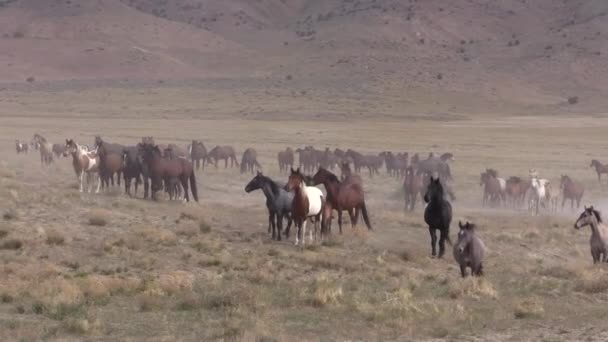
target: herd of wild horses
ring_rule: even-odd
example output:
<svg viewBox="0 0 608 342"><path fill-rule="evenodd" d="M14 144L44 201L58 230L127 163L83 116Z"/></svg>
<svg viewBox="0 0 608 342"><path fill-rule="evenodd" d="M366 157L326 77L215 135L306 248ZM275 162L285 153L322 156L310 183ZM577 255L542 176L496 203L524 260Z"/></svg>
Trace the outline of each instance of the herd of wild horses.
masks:
<svg viewBox="0 0 608 342"><path fill-rule="evenodd" d="M378 154L363 154L351 149L318 150L311 146L295 149L287 148L277 154L279 171L290 173L286 183L276 182L262 173L255 148L245 149L239 165L233 146L216 146L208 151L202 141L194 140L187 146L156 144L153 137L144 137L135 145L127 146L106 141L99 136L95 137L92 148L68 138L64 144L53 144L39 134L35 134L30 142L15 140L16 152L27 154L31 148L39 151L41 164L47 167L55 158L70 157L81 191L98 192L113 186L115 174L119 185L123 176L126 195L137 195L138 185L143 181L145 198L157 199L157 191L164 190L173 199L190 200L189 191L198 202L196 172L210 163L217 168L219 162L224 161L224 168L239 166L241 173L249 172L255 175L245 188L246 193L260 189L265 196L268 213L268 231L275 240L289 237L292 224L296 227L295 244L304 247L307 221L313 223L309 240L322 239L331 232L332 221L336 213L340 233L342 233L342 215L345 210L349 215L352 228L356 229L360 215L370 231L372 226L366 205L362 177L358 174L365 169L371 178L378 174L384 165L389 176L403 179L405 210L414 211L418 196L425 202L424 219L429 228L432 256L442 257L445 252L445 242L451 243L449 232L452 216L451 202L456 198L450 184L453 180L449 163L455 159L450 152L437 157L431 152L426 159L421 159L418 154L396 153L385 151ZM558 207L558 197L562 198L562 211L567 200L579 207L585 191L583 184L564 174L556 183L540 177L535 169L529 170L529 178L517 177L501 178L495 169L487 169L480 175L480 184L483 188L482 206L525 208L538 215L541 209L556 212ZM458 241L453 246L453 254L464 278L467 266L473 275L483 275L482 263L485 247L482 241L476 233L475 224L459 222ZM593 230L591 245L593 262L608 261L608 228L604 228L599 211L586 207L574 226L578 229L588 225ZM601 174L608 174L608 166L594 159L590 164L596 171L601 184ZM339 177L332 172L337 167L341 173ZM319 185L323 185L325 193L320 190ZM134 182L134 194L130 189ZM285 219L288 225L283 229Z"/></svg>

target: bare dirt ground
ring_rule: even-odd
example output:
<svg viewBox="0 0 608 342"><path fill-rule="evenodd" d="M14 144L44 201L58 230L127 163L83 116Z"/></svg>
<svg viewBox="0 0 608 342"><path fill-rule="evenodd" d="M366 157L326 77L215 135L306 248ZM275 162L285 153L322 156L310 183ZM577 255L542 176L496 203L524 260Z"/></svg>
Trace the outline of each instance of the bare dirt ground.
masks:
<svg viewBox="0 0 608 342"><path fill-rule="evenodd" d="M395 102L379 101L379 115L344 96L329 103L321 96L307 100L265 96L246 90L174 85L77 87L55 86L3 90L0 114L0 208L4 217L0 220L0 336L1 340L67 339L138 340L410 340L602 340L608 337L604 314L608 299L608 270L603 266L592 266L588 243L589 231L572 229L578 211L532 217L521 211L480 209L479 173L487 167L497 168L503 176L526 175L529 168L537 168L542 176L554 180L566 173L587 185L584 203L602 207L606 186L599 186L589 163L591 158L605 159L604 133L608 123L604 118L534 116L512 117L489 113L483 116L428 116L424 121L410 110L399 117ZM96 133L112 141L131 144L150 134L160 142L185 144L191 139L202 139L206 145L232 144L241 152L247 147L257 147L265 173L282 181L274 158L280 149L305 145L353 148L369 153L387 150L426 153L430 151L454 153L455 218L475 221L488 248L485 278L462 280L449 250L444 260L431 259L428 233L420 206L414 213L404 213L399 181L384 175L371 179L364 174L365 188L374 231L352 231L348 224L344 234L300 252L291 242L273 243L266 234L267 219L262 193L246 194L243 189L252 175L240 175L236 169L208 168L198 174L200 203L153 202L125 196L118 187L109 194L80 194L69 159L59 159L48 169L40 166L38 153L15 155L13 139L29 139L36 131L55 143L70 138L89 145ZM318 109L329 116L310 115ZM255 107L259 115L247 116ZM453 239L458 226L452 225Z"/></svg>

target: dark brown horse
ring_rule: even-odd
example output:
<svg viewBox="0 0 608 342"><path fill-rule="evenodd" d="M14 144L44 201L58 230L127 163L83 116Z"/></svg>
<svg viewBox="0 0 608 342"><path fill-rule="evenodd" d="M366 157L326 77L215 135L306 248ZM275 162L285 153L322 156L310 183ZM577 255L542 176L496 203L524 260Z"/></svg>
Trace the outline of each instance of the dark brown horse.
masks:
<svg viewBox="0 0 608 342"><path fill-rule="evenodd" d="M484 191L482 205L484 208L488 202L492 205L499 204L505 200L505 193L503 192L501 184L497 177L497 173L490 169L486 169L486 172L481 173L480 180L480 186L484 186Z"/></svg>
<svg viewBox="0 0 608 342"><path fill-rule="evenodd" d="M577 209L580 208L580 203L585 191L584 186L579 182L572 180L568 175L562 175L560 181L561 185L560 186L563 192L562 207L562 211L563 211L566 200L570 198L571 204L571 208L574 209L574 200L577 204Z"/></svg>
<svg viewBox="0 0 608 342"><path fill-rule="evenodd" d="M207 161L208 154L207 149L201 141L196 140L192 140L192 142L189 148L190 157L195 165L197 171L202 167L204 169L206 159Z"/></svg>
<svg viewBox="0 0 608 342"><path fill-rule="evenodd" d="M599 161L595 159L594 158L591 162L590 167L594 167L598 177L598 181L600 184L601 186L601 175L604 174L608 174L608 165L605 165L603 164Z"/></svg>
<svg viewBox="0 0 608 342"><path fill-rule="evenodd" d="M352 228L356 229L358 218L360 212L369 231L373 229L370 222L366 207L363 188L359 183L353 182L348 179L341 183L334 174L323 168L319 168L318 172L313 177L313 181L315 185L322 184L325 186L327 193L327 202L331 204L332 208L338 212L338 220L339 230L342 235L342 211L348 211L351 221Z"/></svg>
<svg viewBox="0 0 608 342"><path fill-rule="evenodd" d="M406 169L405 175L405 179L403 184L403 188L405 193L405 209L410 211L414 210L418 195L420 194L420 198L424 195L423 190L424 192L423 186L422 177L416 173L414 168L411 166Z"/></svg>
<svg viewBox="0 0 608 342"><path fill-rule="evenodd" d="M521 208L525 203L525 197L527 192L530 187L530 182L523 179L519 177L513 176L506 180L505 191L507 200L510 202L513 208Z"/></svg>
<svg viewBox="0 0 608 342"><path fill-rule="evenodd" d="M163 181L168 189L173 190L179 180L183 189L186 201L190 201L188 190L188 184L189 182L193 198L198 202L197 184L194 170L191 162L183 158L168 159L162 158L160 148L149 144L143 145L143 161L152 181L151 192L152 199L156 200L156 192L162 189Z"/></svg>
<svg viewBox="0 0 608 342"><path fill-rule="evenodd" d="M242 174L249 171L253 174L256 167L259 171L261 169L261 165L258 163L257 158L257 152L255 149L251 148L247 148L244 152L242 158L240 168L241 175Z"/></svg>
<svg viewBox="0 0 608 342"><path fill-rule="evenodd" d="M237 161L235 149L231 146L215 146L208 154L208 158L213 160L216 168L219 160L224 160L226 169L228 166L228 160L230 160L230 164L232 168L236 164L237 168L239 166L238 159Z"/></svg>
<svg viewBox="0 0 608 342"><path fill-rule="evenodd" d="M124 164L123 159L124 149L118 153L109 150L107 145L103 141L99 141L97 146L97 155L99 159L99 174L101 181L101 185L102 189L108 189L110 185L114 186L114 175L117 174L118 176L117 182L119 187L121 184L121 177Z"/></svg>
<svg viewBox="0 0 608 342"><path fill-rule="evenodd" d="M289 147L288 147L283 151L278 152L278 156L277 156L279 167L280 172L286 172L291 168L293 168L294 160L294 154L293 150Z"/></svg>

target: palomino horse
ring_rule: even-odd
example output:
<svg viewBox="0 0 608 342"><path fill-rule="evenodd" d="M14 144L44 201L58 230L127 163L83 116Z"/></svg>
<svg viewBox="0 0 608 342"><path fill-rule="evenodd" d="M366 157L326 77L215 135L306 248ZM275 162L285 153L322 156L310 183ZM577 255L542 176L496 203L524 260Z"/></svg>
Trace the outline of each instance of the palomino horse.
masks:
<svg viewBox="0 0 608 342"><path fill-rule="evenodd" d="M429 232L431 237L432 254L433 258L437 255L436 250L437 237L436 236L436 230L440 230L439 247L439 253L438 257L441 258L445 252L445 243L446 239L451 245L451 241L449 235L449 231L452 218L452 206L445 198L443 187L439 178L431 177L423 200L428 204L425 209L424 218L429 228Z"/></svg>
<svg viewBox="0 0 608 342"><path fill-rule="evenodd" d="M608 262L608 227L603 224L600 212L596 210L592 206L589 208L585 207L585 209L574 224L574 229L579 229L585 226L590 226L592 231L590 241L590 249L594 264L600 262Z"/></svg>
<svg viewBox="0 0 608 342"><path fill-rule="evenodd" d="M292 167L291 173L288 179L287 186L288 190L294 192L294 199L292 205L292 218L297 228L295 243L296 247L299 243L300 236L302 240L301 245L303 249L305 244L306 224L308 218L314 218L314 232L316 236L318 228L318 224L321 219L325 202L324 196L320 189L314 186L307 186L301 173L299 167L296 171ZM314 241L312 229L309 236L312 243ZM321 231L321 237L326 232Z"/></svg>
<svg viewBox="0 0 608 342"><path fill-rule="evenodd" d="M415 172L414 167L410 166L406 168L405 175L405 179L403 185L404 190L405 194L405 209L410 211L414 210L418 195L423 196L423 186L422 177Z"/></svg>
<svg viewBox="0 0 608 342"><path fill-rule="evenodd" d="M175 184L179 181L184 191L186 201L190 200L188 192L188 183L190 183L190 188L194 200L198 202L198 198L196 178L193 166L191 162L183 158L167 159L162 158L160 147L148 144L142 145L143 151L143 162L148 173L152 181L151 192L151 196L153 200L157 200L156 192L163 188L162 184L168 185L169 189L174 189Z"/></svg>
<svg viewBox="0 0 608 342"><path fill-rule="evenodd" d="M208 154L208 158L212 159L216 168L219 160L224 160L226 169L228 166L228 159L232 168L236 164L237 168L239 165L234 148L231 146L215 146Z"/></svg>
<svg viewBox="0 0 608 342"><path fill-rule="evenodd" d="M285 232L287 239L289 236L289 232L292 222L291 213L294 195L294 194L285 190L278 184L268 177L265 176L259 171L256 176L246 185L245 190L248 193L258 189L262 190L266 198L266 204L269 216L269 224L268 228L272 235L272 239L281 240L281 236L283 232L283 218L286 217L288 221L287 227Z"/></svg>
<svg viewBox="0 0 608 342"><path fill-rule="evenodd" d="M278 156L277 156L279 167L279 171L282 172L286 172L291 168L293 167L294 161L294 154L293 150L289 147L288 147L283 151L278 152Z"/></svg>
<svg viewBox="0 0 608 342"><path fill-rule="evenodd" d="M34 134L33 141L38 148L40 153L41 165L46 166L50 165L53 161L52 144L39 134Z"/></svg>
<svg viewBox="0 0 608 342"><path fill-rule="evenodd" d="M321 166L318 171L313 177L313 185L323 184L327 192L327 201L338 214L338 222L340 234L342 234L342 212L346 210L349 214L352 228L356 229L357 224L360 212L369 231L373 229L370 222L365 202L363 189L360 183L353 182L348 179L341 183L335 175Z"/></svg>
<svg viewBox="0 0 608 342"><path fill-rule="evenodd" d="M72 164L77 178L80 182L80 192L84 192L85 173L87 177L88 187L88 192L91 192L92 188L91 178L93 177L97 178L97 186L96 193L100 192L101 181L98 173L99 167L98 157L95 152L90 152L86 151L72 139L66 139L66 151L72 155Z"/></svg>
<svg viewBox="0 0 608 342"><path fill-rule="evenodd" d="M23 153L26 154L27 154L29 150L29 146L27 142L23 142L19 140L15 140L16 153L19 154Z"/></svg>
<svg viewBox="0 0 608 342"><path fill-rule="evenodd" d="M562 211L563 211L566 200L570 199L571 203L571 209L574 210L574 200L577 204L577 209L580 208L580 203L585 191L584 186L579 182L572 180L568 175L562 175L560 181L560 187L563 193L562 206Z"/></svg>
<svg viewBox="0 0 608 342"><path fill-rule="evenodd" d="M492 169L486 169L486 172L481 173L480 180L480 186L484 186L484 191L482 205L484 208L488 202L488 200L491 205L496 203L500 204L505 201L505 193L506 183L504 179L497 177L497 172Z"/></svg>
<svg viewBox="0 0 608 342"><path fill-rule="evenodd" d="M248 148L244 151L241 162L240 169L241 174L250 171L253 175L254 171L254 168L261 169L261 165L258 163L257 158L257 151L252 148Z"/></svg>
<svg viewBox="0 0 608 342"><path fill-rule="evenodd" d="M598 177L598 181L600 184L601 186L601 175L604 174L608 174L608 165L605 165L603 164L599 161L595 159L594 158L591 162L590 167L594 167Z"/></svg>

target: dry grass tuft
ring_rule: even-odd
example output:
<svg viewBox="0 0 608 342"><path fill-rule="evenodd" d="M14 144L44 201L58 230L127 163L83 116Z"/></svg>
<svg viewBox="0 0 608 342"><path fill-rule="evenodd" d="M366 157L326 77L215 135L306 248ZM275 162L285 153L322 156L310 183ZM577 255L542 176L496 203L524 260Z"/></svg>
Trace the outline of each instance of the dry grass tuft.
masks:
<svg viewBox="0 0 608 342"><path fill-rule="evenodd" d="M8 234L8 231L3 229L0 229L0 239L1 239L5 238Z"/></svg>
<svg viewBox="0 0 608 342"><path fill-rule="evenodd" d="M203 219L202 218L199 222L199 231L204 234L210 233L212 229L211 230L211 226Z"/></svg>
<svg viewBox="0 0 608 342"><path fill-rule="evenodd" d="M313 306L322 307L330 306L339 304L342 298L343 294L342 286L335 281L329 278L327 274L322 274L316 278L312 286L311 292L312 292L311 296L310 301Z"/></svg>
<svg viewBox="0 0 608 342"><path fill-rule="evenodd" d="M55 230L50 230L48 231L47 232L46 243L50 245L62 245L66 242L64 236L57 231Z"/></svg>
<svg viewBox="0 0 608 342"><path fill-rule="evenodd" d="M101 330L101 322L98 320L92 320L85 318L70 318L63 322L62 326L65 331L71 334L84 335L90 335Z"/></svg>
<svg viewBox="0 0 608 342"><path fill-rule="evenodd" d="M22 248L23 244L24 243L20 240L16 239L5 240L1 245L0 243L0 250L16 250Z"/></svg>
<svg viewBox="0 0 608 342"><path fill-rule="evenodd" d="M11 220L17 220L19 217L19 215L16 209L12 208L8 208L3 214L3 219L8 221Z"/></svg>
<svg viewBox="0 0 608 342"><path fill-rule="evenodd" d="M34 311L38 313L43 313L61 318L69 312L80 306L84 300L84 295L80 289L75 283L60 277L56 277L40 282L33 283L34 287L28 292L34 301Z"/></svg>
<svg viewBox="0 0 608 342"><path fill-rule="evenodd" d="M180 311L190 311L195 310L201 307L202 303L202 299L195 293L191 291L184 291L179 294L178 299L178 303L176 309Z"/></svg>
<svg viewBox="0 0 608 342"><path fill-rule="evenodd" d="M133 231L138 236L144 239L145 241L157 244L161 244L167 246L171 246L176 244L177 240L176 234L169 230L165 229L150 227L142 227Z"/></svg>
<svg viewBox="0 0 608 342"><path fill-rule="evenodd" d="M136 297L139 309L142 311L151 311L158 310L162 309L163 305L163 297L164 295L160 289L149 289L142 293Z"/></svg>
<svg viewBox="0 0 608 342"><path fill-rule="evenodd" d="M191 291L193 288L195 278L193 274L188 272L182 271L176 271L167 274L163 274L159 276L158 280L158 284L161 290L165 293L169 295L184 291Z"/></svg>
<svg viewBox="0 0 608 342"><path fill-rule="evenodd" d="M574 287L575 291L591 294L595 294L605 292L608 290L608 273L603 270L593 269L591 270L584 270L579 276Z"/></svg>
<svg viewBox="0 0 608 342"><path fill-rule="evenodd" d="M202 215L199 208L193 207L188 206L188 207L183 208L181 213L180 214L179 218L180 220L185 219L195 221L201 220L202 219Z"/></svg>
<svg viewBox="0 0 608 342"><path fill-rule="evenodd" d="M107 225L111 216L111 214L109 211L102 209L97 208L90 211L88 221L90 225L94 226L98 226L102 227Z"/></svg>
<svg viewBox="0 0 608 342"><path fill-rule="evenodd" d="M466 278L448 282L448 293L450 297L454 299L464 297L470 297L476 299L484 297L496 299L498 294L491 282L484 277L468 277Z"/></svg>
<svg viewBox="0 0 608 342"><path fill-rule="evenodd" d="M190 238L197 235L199 232L199 228L196 223L189 221L187 222L182 222L176 229L175 233L178 235L183 236L187 238Z"/></svg>
<svg viewBox="0 0 608 342"><path fill-rule="evenodd" d="M516 305L514 312L514 317L517 319L521 319L538 318L542 317L544 313L544 309L543 304L541 300L537 298L530 298L523 300Z"/></svg>
<svg viewBox="0 0 608 342"><path fill-rule="evenodd" d="M91 275L84 278L80 281L80 288L85 297L99 300L115 294L124 293L134 293L141 289L143 284L139 278L133 277L126 277L124 278L115 276Z"/></svg>

